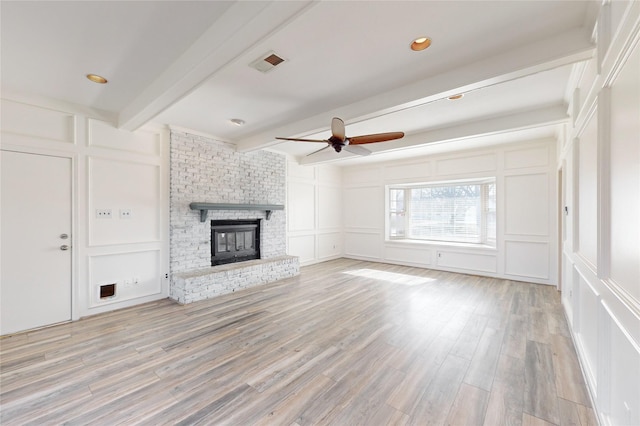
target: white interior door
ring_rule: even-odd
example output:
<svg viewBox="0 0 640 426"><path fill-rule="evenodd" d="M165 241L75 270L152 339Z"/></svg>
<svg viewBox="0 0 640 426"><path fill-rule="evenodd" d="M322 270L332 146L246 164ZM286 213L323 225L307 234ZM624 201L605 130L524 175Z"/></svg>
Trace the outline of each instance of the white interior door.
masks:
<svg viewBox="0 0 640 426"><path fill-rule="evenodd" d="M2 151L0 155L1 160L0 193L1 197L0 252L0 334L7 334L70 320L71 316L71 189L72 166L70 158Z"/></svg>

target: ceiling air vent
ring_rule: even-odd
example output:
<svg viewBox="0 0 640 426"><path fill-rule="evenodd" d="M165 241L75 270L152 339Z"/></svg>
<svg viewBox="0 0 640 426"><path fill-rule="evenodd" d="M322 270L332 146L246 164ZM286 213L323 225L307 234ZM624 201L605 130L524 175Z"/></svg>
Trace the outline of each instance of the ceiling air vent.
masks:
<svg viewBox="0 0 640 426"><path fill-rule="evenodd" d="M251 63L249 65L254 68L261 72L266 73L270 71L280 64L286 61L274 52L272 51L267 53Z"/></svg>

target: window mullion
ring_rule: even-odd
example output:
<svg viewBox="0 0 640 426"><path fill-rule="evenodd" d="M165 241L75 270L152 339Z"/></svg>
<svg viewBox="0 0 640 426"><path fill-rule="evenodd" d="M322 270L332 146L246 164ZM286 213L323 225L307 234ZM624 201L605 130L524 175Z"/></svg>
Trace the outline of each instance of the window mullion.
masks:
<svg viewBox="0 0 640 426"><path fill-rule="evenodd" d="M404 192L404 214L405 238L411 238L410 220L411 210L411 189L405 187Z"/></svg>
<svg viewBox="0 0 640 426"><path fill-rule="evenodd" d="M481 202L481 226L480 233L481 231L480 240L481 243L487 243L487 228L488 206L488 184L481 184L480 187L481 192L480 194L481 198L480 202Z"/></svg>

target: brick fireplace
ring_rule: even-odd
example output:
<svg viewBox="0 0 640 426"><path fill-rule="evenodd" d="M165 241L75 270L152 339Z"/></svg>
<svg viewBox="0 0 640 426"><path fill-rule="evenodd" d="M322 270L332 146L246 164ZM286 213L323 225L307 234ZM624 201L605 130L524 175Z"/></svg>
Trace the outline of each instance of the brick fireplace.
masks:
<svg viewBox="0 0 640 426"><path fill-rule="evenodd" d="M170 172L170 264L171 274L169 296L180 303L189 303L299 274L298 257L286 256L286 218L284 210L271 212L267 221L267 212L256 210L212 210L208 212L208 220L201 221L199 212L190 208L190 203L199 202L255 205L260 204L284 205L286 194L286 159L280 154L264 151L238 153L233 145L205 137L182 132L171 131ZM252 221L260 223L260 258L238 263L232 263L212 266L211 221L226 221L230 220Z"/></svg>

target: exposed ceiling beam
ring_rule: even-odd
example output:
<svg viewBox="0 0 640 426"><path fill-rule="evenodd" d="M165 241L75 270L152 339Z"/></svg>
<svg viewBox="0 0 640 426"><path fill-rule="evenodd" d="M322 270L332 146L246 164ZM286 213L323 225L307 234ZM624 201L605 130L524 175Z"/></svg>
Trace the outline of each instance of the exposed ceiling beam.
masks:
<svg viewBox="0 0 640 426"><path fill-rule="evenodd" d="M190 93L212 75L229 63L235 60L255 44L283 26L298 15L315 4L306 0L293 2L271 1L248 2L237 1L186 51L166 70L136 97L119 115L118 124L119 128L133 131L151 120L174 103Z"/></svg>
<svg viewBox="0 0 640 426"><path fill-rule="evenodd" d="M327 117L338 116L348 122L361 121L435 101L454 94L468 92L588 59L593 55L595 47L585 29L577 29L500 54L439 75L433 76L399 88L379 94L361 101L279 127L270 129L237 141L237 150L242 152L260 149L276 144L274 136L291 137L301 137L326 130Z"/></svg>
<svg viewBox="0 0 640 426"><path fill-rule="evenodd" d="M562 104L496 117L486 118L462 123L407 136L401 139L392 141L367 145L374 155L406 149L419 148L430 144L447 142L481 136L493 135L531 128L547 126L563 123L568 119L567 106ZM339 155L332 150L327 150L320 153L300 158L298 164L307 165L337 161L358 156L343 150Z"/></svg>

